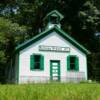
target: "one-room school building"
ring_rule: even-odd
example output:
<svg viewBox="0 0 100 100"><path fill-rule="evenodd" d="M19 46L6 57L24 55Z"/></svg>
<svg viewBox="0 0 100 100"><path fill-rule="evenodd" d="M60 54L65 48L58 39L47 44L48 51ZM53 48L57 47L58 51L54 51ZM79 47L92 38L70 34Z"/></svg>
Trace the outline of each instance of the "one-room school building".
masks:
<svg viewBox="0 0 100 100"><path fill-rule="evenodd" d="M13 73L10 73L10 81L16 83L20 84L21 83L43 82L55 81L66 82L78 82L82 80L87 80L87 54L90 54L90 52L84 47L74 39L67 33L62 30L61 27L60 21L65 17L55 9L54 11L50 12L44 19L46 23L46 26L44 31L40 33L36 36L21 44L16 47L16 52L15 59L14 63L12 67L13 69Z"/></svg>

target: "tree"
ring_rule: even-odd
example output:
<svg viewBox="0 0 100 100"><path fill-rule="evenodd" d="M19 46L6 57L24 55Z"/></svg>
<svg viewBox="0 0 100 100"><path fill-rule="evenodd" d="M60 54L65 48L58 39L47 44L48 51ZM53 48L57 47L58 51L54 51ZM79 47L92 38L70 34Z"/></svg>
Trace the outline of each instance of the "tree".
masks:
<svg viewBox="0 0 100 100"><path fill-rule="evenodd" d="M4 78L5 75L5 73L6 67L10 66L7 64L9 63L11 58L13 55L14 49L17 44L23 41L24 41L25 37L25 32L26 30L24 26L19 27L21 26L17 25L19 24L13 23L9 20L2 17L0 17L0 72ZM2 80L4 81L3 79L5 78L2 79L2 77L0 77L1 78L0 81Z"/></svg>

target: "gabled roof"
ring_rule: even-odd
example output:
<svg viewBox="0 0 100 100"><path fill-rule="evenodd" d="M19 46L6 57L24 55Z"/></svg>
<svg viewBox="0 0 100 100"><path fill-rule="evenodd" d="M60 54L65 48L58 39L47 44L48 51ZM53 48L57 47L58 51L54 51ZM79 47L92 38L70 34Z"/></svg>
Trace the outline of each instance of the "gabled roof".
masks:
<svg viewBox="0 0 100 100"><path fill-rule="evenodd" d="M21 44L16 47L16 52L17 52L24 49L25 48L29 46L39 40L48 35L52 32L55 31L56 32L61 36L68 41L77 48L81 51L86 54L90 54L90 50L89 52L85 47L80 44L74 39L69 35L62 30L57 27L53 27L53 28L47 30L41 33L36 36Z"/></svg>
<svg viewBox="0 0 100 100"><path fill-rule="evenodd" d="M46 17L44 19L48 18L50 16L59 16L61 21L64 17L61 13L56 10L54 10L52 11L46 15Z"/></svg>

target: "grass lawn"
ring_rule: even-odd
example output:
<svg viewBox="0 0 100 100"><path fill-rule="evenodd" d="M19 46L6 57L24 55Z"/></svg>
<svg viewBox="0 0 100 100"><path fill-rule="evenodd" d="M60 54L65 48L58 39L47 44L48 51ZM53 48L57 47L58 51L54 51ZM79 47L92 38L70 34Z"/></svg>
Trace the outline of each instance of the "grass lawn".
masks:
<svg viewBox="0 0 100 100"><path fill-rule="evenodd" d="M92 83L90 84L85 84L87 83L82 84L82 83L80 84L76 83L78 84L67 83L69 84L63 83L48 83L44 84L32 84L24 85L26 84L22 85L0 85L0 100L100 100L100 84L95 84L97 83L93 84Z"/></svg>

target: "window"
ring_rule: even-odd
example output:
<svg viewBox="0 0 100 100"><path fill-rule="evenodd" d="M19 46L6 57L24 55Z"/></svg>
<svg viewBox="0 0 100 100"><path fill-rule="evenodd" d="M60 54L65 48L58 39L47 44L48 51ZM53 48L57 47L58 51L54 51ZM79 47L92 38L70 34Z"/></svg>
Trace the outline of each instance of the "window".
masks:
<svg viewBox="0 0 100 100"><path fill-rule="evenodd" d="M58 24L58 17L54 16L51 16L50 19L52 24Z"/></svg>
<svg viewBox="0 0 100 100"><path fill-rule="evenodd" d="M44 68L44 56L42 55L36 54L34 54L30 56L30 70L43 70Z"/></svg>
<svg viewBox="0 0 100 100"><path fill-rule="evenodd" d="M67 59L67 70L76 71L80 70L79 69L79 60L77 56L68 56Z"/></svg>

